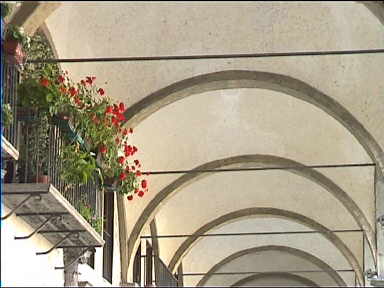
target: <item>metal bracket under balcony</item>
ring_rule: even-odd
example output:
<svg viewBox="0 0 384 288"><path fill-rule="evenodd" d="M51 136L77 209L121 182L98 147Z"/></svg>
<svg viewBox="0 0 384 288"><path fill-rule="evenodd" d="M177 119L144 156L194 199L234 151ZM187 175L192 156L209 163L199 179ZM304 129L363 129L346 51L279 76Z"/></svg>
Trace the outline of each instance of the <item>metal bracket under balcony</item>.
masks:
<svg viewBox="0 0 384 288"><path fill-rule="evenodd" d="M13 214L20 217L35 230L28 235L16 235L15 239L28 239L36 234L42 235L54 245L47 251L40 251L35 254L40 255L48 254L56 248L69 247L77 248L78 247L102 247L104 244L104 240L64 197L59 192L52 184L28 183L24 184L3 184L3 196L2 200L5 206L9 208L10 212L1 218L4 220Z"/></svg>
<svg viewBox="0 0 384 288"><path fill-rule="evenodd" d="M2 134L2 140L1 138L2 144L1 142L2 152L2 158L5 159L13 159L18 160L19 158L19 151L5 138Z"/></svg>

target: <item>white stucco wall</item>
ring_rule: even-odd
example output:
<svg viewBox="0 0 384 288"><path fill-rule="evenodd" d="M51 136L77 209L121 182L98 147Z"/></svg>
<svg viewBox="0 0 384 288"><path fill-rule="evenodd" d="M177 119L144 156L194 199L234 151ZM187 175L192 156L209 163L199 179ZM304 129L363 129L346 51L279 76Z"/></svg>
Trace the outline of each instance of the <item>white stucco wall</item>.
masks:
<svg viewBox="0 0 384 288"><path fill-rule="evenodd" d="M54 266L63 266L63 262L62 249L56 249L47 255L36 255L36 252L42 252L51 248L54 245L48 241L41 235L35 235L31 238L26 240L15 240L14 236L25 236L33 232L32 228L19 217L13 215L4 221L1 221L1 286L10 287L60 287L64 286L64 274L63 270L55 270ZM2 204L2 213L8 213L9 209Z"/></svg>

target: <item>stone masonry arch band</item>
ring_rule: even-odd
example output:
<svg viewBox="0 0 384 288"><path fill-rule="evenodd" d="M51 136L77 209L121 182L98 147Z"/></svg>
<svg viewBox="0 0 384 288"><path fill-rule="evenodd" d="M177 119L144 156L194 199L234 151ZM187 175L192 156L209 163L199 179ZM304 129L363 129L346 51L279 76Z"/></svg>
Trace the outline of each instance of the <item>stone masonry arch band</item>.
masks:
<svg viewBox="0 0 384 288"><path fill-rule="evenodd" d="M302 284L309 287L318 287L319 285L305 277L297 275L291 273L275 272L265 272L249 276L238 281L231 286L232 287L239 287L243 286L249 282L256 280L273 277L276 278L293 280Z"/></svg>
<svg viewBox="0 0 384 288"><path fill-rule="evenodd" d="M363 147L371 158L380 168L381 173L383 173L384 167L384 153L381 147L373 137L357 119L347 110L334 99L308 84L295 78L285 75L267 72L243 70L228 70L200 75L177 82L155 92L141 100L127 109L125 115L129 126L135 126L155 112L167 105L192 95L215 90L243 88L257 88L270 90L280 92L302 100L316 106L331 116L345 127L358 141Z"/></svg>
<svg viewBox="0 0 384 288"><path fill-rule="evenodd" d="M322 270L326 273L341 287L348 287L344 281L336 271L326 263L320 259L313 255L309 253L302 250L290 247L277 245L268 245L266 246L261 246L243 250L235 253L225 258L218 263L213 266L200 280L196 286L197 287L203 286L207 281L211 275L217 271L223 266L228 263L238 258L248 254L257 253L263 251L282 251L299 257L307 260L311 262Z"/></svg>
<svg viewBox="0 0 384 288"><path fill-rule="evenodd" d="M221 216L213 220L196 230L192 235L200 235L205 234L214 229L220 227L233 221L237 221L241 219L255 217L277 217L290 220L306 226L319 232L335 246L347 260L348 262L354 270L360 283L363 283L364 278L362 268L359 264L355 256L342 240L333 232L321 224L303 215L290 211L275 208L265 207L255 207L238 210ZM197 236L190 236L183 242L181 244L171 259L169 265L169 269L173 272L181 260L201 238Z"/></svg>
<svg viewBox="0 0 384 288"><path fill-rule="evenodd" d="M331 180L316 170L308 168L304 169L293 169L285 170L298 175L314 182L322 187L336 198L347 210L352 215L356 222L364 231L374 259L376 259L376 242L374 230L361 210L348 194ZM131 236L128 241L128 258L132 261L134 249L138 246L138 238L145 224L152 220L159 208L159 204L184 187L204 177L210 177L206 174L191 173L181 176L160 191L156 195L150 202L143 211L135 225L132 231ZM257 155L243 155L217 160L207 163L195 168L196 170L207 169L214 169L226 167L244 168L249 166L256 167L265 167L288 166L305 167L302 164L292 160L271 155Z"/></svg>

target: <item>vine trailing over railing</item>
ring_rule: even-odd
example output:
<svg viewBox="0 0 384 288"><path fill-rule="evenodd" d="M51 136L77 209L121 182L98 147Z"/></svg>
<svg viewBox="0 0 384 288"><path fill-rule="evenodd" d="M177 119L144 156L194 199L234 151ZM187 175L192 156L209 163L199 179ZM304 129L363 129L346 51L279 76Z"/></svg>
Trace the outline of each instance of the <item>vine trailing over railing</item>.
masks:
<svg viewBox="0 0 384 288"><path fill-rule="evenodd" d="M47 118L49 122L55 124L65 133L67 140L61 149L62 173L61 177L67 182L86 183L98 174L104 186L127 196L130 201L135 193L141 198L148 189L148 185L140 170L141 166L140 160L133 158L139 149L128 141L134 130L123 127L125 107L123 103L114 103L106 94L103 88L99 88L95 84L96 77L89 76L76 83L68 76L68 72L58 73L47 65L39 74L35 73L26 77L19 87L21 106L28 109L38 109L39 117Z"/></svg>

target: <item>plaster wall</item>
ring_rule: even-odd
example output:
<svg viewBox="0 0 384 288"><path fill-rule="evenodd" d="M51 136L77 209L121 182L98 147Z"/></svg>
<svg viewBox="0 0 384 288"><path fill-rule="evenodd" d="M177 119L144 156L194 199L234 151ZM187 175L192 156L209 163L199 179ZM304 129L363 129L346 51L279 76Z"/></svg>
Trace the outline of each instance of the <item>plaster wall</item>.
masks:
<svg viewBox="0 0 384 288"><path fill-rule="evenodd" d="M36 252L42 252L50 249L54 245L40 235L35 235L31 238L26 240L15 240L14 236L26 236L33 232L33 229L19 217L14 215L4 221L1 221L1 286L8 287L60 287L64 286L64 274L63 270L55 270L54 266L63 266L63 258L62 249L55 249L50 254L44 255L36 255ZM7 214L10 210L6 207L2 205L2 213Z"/></svg>

